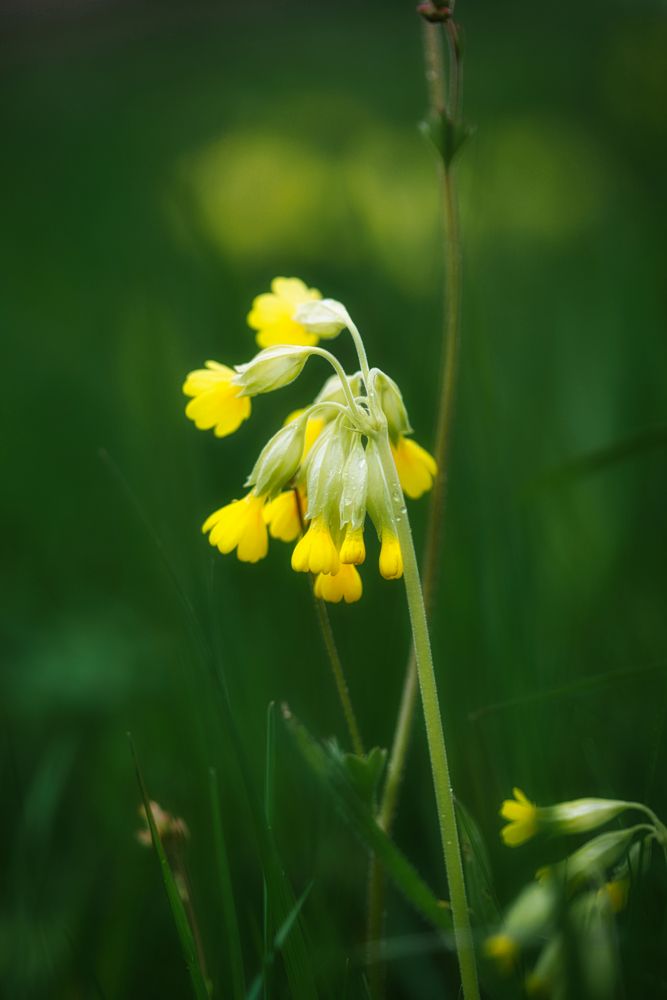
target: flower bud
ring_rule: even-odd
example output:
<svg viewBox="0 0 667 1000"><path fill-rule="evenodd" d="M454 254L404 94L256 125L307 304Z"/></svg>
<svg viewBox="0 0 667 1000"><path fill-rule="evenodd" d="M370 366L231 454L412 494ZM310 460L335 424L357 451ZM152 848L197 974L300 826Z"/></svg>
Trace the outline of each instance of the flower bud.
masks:
<svg viewBox="0 0 667 1000"><path fill-rule="evenodd" d="M567 834L587 832L607 823L629 807L629 803L619 800L612 800L597 798L584 798L556 804L543 811L549 814L549 822L554 824L554 832Z"/></svg>
<svg viewBox="0 0 667 1000"><path fill-rule="evenodd" d="M347 399L338 375L333 375L326 380L322 389L314 401L315 403L330 402L334 402L342 404L347 404ZM348 381L353 395L357 396L361 390L362 377L360 371L348 377Z"/></svg>
<svg viewBox="0 0 667 1000"><path fill-rule="evenodd" d="M497 933L487 938L484 948L486 955L496 961L504 971L509 971L515 962L521 947L534 941L542 936L554 919L558 898L553 886L547 883L534 882L529 884L520 894L508 910Z"/></svg>
<svg viewBox="0 0 667 1000"><path fill-rule="evenodd" d="M381 406L387 420L389 434L392 442L396 443L401 436L412 433L407 411L400 390L397 385L391 378L381 371L376 371L374 381L374 387L379 397Z"/></svg>
<svg viewBox="0 0 667 1000"><path fill-rule="evenodd" d="M324 300L303 302L297 308L294 314L294 320L303 326L307 332L315 335L320 338L329 339L336 337L342 330L349 326L351 322L348 312L342 304L332 299L322 299Z"/></svg>
<svg viewBox="0 0 667 1000"><path fill-rule="evenodd" d="M304 412L301 416L282 427L269 441L263 449L245 485L254 487L254 492L259 496L267 495L271 497L280 492L284 485L290 482L296 473L302 458L308 414Z"/></svg>
<svg viewBox="0 0 667 1000"><path fill-rule="evenodd" d="M288 385L298 377L311 353L308 347L288 345L281 345L267 348L256 355L250 362L235 367L237 374L232 381L243 388L241 395L250 396L270 392Z"/></svg>

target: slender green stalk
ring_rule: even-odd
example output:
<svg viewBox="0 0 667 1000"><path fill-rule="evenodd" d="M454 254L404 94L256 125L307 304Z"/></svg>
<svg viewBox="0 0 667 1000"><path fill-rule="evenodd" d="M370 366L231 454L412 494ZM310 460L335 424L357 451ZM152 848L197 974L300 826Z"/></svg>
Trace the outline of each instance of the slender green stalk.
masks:
<svg viewBox="0 0 667 1000"><path fill-rule="evenodd" d="M392 497L397 497L395 515L404 564L404 578L412 631L418 677L422 700L443 851L445 860L464 997L468 1000L479 997L476 968L452 789L441 717L426 614L415 550L407 512L403 503L400 483L391 451L388 436L385 432L378 437L378 446L384 472Z"/></svg>
<svg viewBox="0 0 667 1000"><path fill-rule="evenodd" d="M478 1000L479 994L475 957L467 903L462 861L450 776L426 615L415 549L408 517L386 429L376 438L384 473L394 505L394 514L404 562L404 579L417 666L437 808L441 839L448 881L456 947L465 1000Z"/></svg>
<svg viewBox="0 0 667 1000"><path fill-rule="evenodd" d="M354 754L364 755L364 746L357 720L352 703L341 659L337 647L327 608L325 602L316 596L314 592L314 577L310 577L313 591L313 600L322 638L332 671ZM294 495L302 531L305 527L304 513L299 492L295 488Z"/></svg>
<svg viewBox="0 0 667 1000"><path fill-rule="evenodd" d="M336 644L328 612L324 601L318 598L313 594L316 612L323 640L330 663L340 701L354 753L358 755L364 755L364 747L338 650Z"/></svg>
<svg viewBox="0 0 667 1000"><path fill-rule="evenodd" d="M455 185L452 169L440 160L438 171L441 191L444 280L441 387L435 429L434 455L437 467L429 509L423 563L423 596L426 613L430 614L436 590L445 506L450 437L453 421L460 338L461 266L460 232ZM415 650L412 646L409 656L377 821L388 834L391 830L396 810L413 727L418 688ZM447 88L443 50L443 29L441 25L423 23L423 38L425 70L431 115L447 115ZM369 941L377 940L381 933L384 910L384 877L373 860L369 877ZM450 49L452 56L452 113L457 114L461 95L460 80L460 63L457 51ZM373 995L380 995L379 987ZM380 983L379 972L375 980Z"/></svg>

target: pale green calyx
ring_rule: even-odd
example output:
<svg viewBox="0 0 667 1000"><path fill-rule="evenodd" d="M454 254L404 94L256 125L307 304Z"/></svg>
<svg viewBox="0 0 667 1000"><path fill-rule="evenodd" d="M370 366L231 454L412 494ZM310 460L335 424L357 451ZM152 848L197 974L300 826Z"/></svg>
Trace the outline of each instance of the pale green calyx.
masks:
<svg viewBox="0 0 667 1000"><path fill-rule="evenodd" d="M602 881L606 872L618 864L630 847L635 836L639 830L645 830L644 825L601 834L587 842L563 861L556 865L540 869L537 874L542 884L548 884L553 876L571 886L575 886L586 880L597 882Z"/></svg>
<svg viewBox="0 0 667 1000"><path fill-rule="evenodd" d="M368 465L364 448L359 434L354 434L342 471L342 484L339 510L341 527L349 525L353 531L363 527L365 516L368 485Z"/></svg>
<svg viewBox="0 0 667 1000"><path fill-rule="evenodd" d="M260 454L251 473L246 482L246 486L252 486L256 495L272 497L293 479L298 470L303 452L306 426L309 414L307 410L301 416L282 427L267 443Z"/></svg>
<svg viewBox="0 0 667 1000"><path fill-rule="evenodd" d="M369 438L365 451L367 466L367 508L380 540L386 530L396 535L396 530L392 497L385 477L381 460L376 442ZM397 502L402 498L396 498Z"/></svg>
<svg viewBox="0 0 667 1000"><path fill-rule="evenodd" d="M567 834L588 832L606 823L627 809L631 807L631 803L620 800L613 800L598 798L583 798L556 804L551 807L545 807L544 812L548 814L548 821L554 824L557 832Z"/></svg>
<svg viewBox="0 0 667 1000"><path fill-rule="evenodd" d="M351 321L346 308L339 302L333 299L323 299L303 303L298 306L294 315L294 320L302 325L307 332L325 339L331 339L335 337L344 329L350 325Z"/></svg>
<svg viewBox="0 0 667 1000"><path fill-rule="evenodd" d="M372 384L386 418L389 432L392 441L396 442L400 436L411 434L412 429L402 395L398 386L387 374L375 368L372 373L373 380Z"/></svg>
<svg viewBox="0 0 667 1000"><path fill-rule="evenodd" d="M346 447L350 432L344 430L342 418L338 417L325 428L308 455L306 469L308 508L305 516L311 521L324 514L328 522L337 523L338 508L341 488L341 472L346 456Z"/></svg>
<svg viewBox="0 0 667 1000"><path fill-rule="evenodd" d="M237 374L231 381L242 388L241 395L252 396L273 391L289 384L298 377L310 355L314 353L312 348L290 345L281 345L267 348L261 351L249 362L235 367Z"/></svg>

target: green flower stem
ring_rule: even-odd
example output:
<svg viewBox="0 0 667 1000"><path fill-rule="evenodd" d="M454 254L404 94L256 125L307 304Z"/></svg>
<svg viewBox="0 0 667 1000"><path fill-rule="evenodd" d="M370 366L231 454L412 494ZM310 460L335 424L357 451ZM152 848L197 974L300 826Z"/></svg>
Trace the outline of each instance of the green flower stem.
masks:
<svg viewBox="0 0 667 1000"><path fill-rule="evenodd" d="M320 629L329 660L354 753L360 756L364 756L364 747L345 676L335 640L326 604L313 593L316 612Z"/></svg>
<svg viewBox="0 0 667 1000"><path fill-rule="evenodd" d="M450 776L426 615L415 549L406 508L385 425L377 438L378 450L394 508L394 515L404 563L404 579L416 659L417 672L421 694L445 865L447 874L456 946L462 983L464 1000L480 1000L475 957L466 894L460 846Z"/></svg>
<svg viewBox="0 0 667 1000"><path fill-rule="evenodd" d="M348 404L352 413L362 426L366 423L366 416L362 411L356 402L353 394L346 374L341 364L336 357L332 353L325 349L317 347L310 347L309 351L311 355L321 357L328 361L332 366L340 380Z"/></svg>

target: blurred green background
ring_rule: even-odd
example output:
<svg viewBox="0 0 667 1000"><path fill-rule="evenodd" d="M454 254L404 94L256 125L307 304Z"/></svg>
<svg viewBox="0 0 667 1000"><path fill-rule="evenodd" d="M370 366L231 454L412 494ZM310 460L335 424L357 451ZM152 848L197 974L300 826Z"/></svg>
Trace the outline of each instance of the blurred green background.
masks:
<svg viewBox="0 0 667 1000"><path fill-rule="evenodd" d="M139 796L126 734L131 729L151 796L186 820L192 832L188 859L209 967L222 996L227 974L208 797L208 767L218 769L249 979L259 967L263 877L247 787L222 706L225 685L256 795L262 792L267 704L285 701L317 736L346 736L305 580L289 570L289 549L277 542L257 567L213 554L199 530L205 515L239 493L260 445L289 411L314 396L324 373L316 367L281 395L258 400L251 421L225 442L197 431L183 417L182 379L208 357L238 364L254 351L244 315L275 274L296 275L345 302L364 332L371 360L400 380L419 442L431 447L439 351L440 253L435 156L416 128L426 106L418 19L410 3L237 3L20 5L2 14L0 313L4 351L2 674L0 993L13 998L188 996L189 986L155 858L135 842ZM643 799L667 820L665 713L667 708L664 195L667 18L662 3L589 2L570 11L527 1L460 3L456 12L466 31L465 110L477 131L458 164L465 259L463 344L440 588L433 625L435 656L457 790L487 839L498 899L507 904L551 847L503 848L498 837L500 802L516 783L540 803L588 794ZM313 882L303 915L321 997L355 996L363 961L365 852L336 818L278 727L275 836L296 895ZM330 613L367 746L390 744L408 645L402 586L380 580L370 558L362 603ZM387 935L403 943L388 971L391 997L455 996L455 965L402 900L390 892ZM396 838L436 892L446 895L423 729L417 721ZM664 883L620 929L627 996L666 996ZM425 523L426 499L412 506L418 539Z"/></svg>

